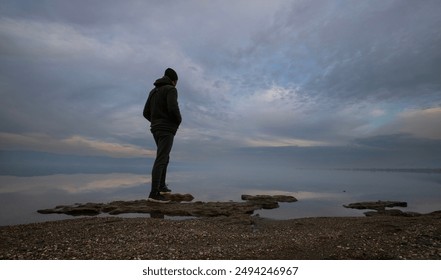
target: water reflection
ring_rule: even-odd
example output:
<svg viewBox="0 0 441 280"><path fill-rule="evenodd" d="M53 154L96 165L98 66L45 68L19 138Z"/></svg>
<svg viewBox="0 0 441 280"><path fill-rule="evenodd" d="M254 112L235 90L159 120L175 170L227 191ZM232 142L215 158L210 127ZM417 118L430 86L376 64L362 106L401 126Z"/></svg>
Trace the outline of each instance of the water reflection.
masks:
<svg viewBox="0 0 441 280"><path fill-rule="evenodd" d="M0 180L1 184L0 189L0 194L11 193L19 193L23 192L38 193L44 191L56 189L60 191L64 191L68 194L73 194L103 191L110 191L116 189L128 189L141 184L150 182L150 177L135 174L113 173L107 174L61 174L45 176L22 177L10 176L0 176Z"/></svg>
<svg viewBox="0 0 441 280"><path fill-rule="evenodd" d="M425 213L441 209L441 174L425 174L322 170L292 170L274 178L267 178L260 173L238 173L216 170L202 174L193 172L169 172L169 183L174 192L194 194L195 201L239 201L242 194L294 195L300 201L293 203L281 203L278 209L256 211L259 215L270 218L281 219L318 216L361 216L362 211L341 207L341 205L359 201L396 200L407 201L409 206L405 210ZM108 202L116 200L133 200L147 198L150 186L150 176L126 173L109 173L107 174L59 174L47 176L22 177L10 176L0 176L0 225L16 224L70 218L63 215L43 215L35 213L37 209L52 208L57 205L91 202Z"/></svg>

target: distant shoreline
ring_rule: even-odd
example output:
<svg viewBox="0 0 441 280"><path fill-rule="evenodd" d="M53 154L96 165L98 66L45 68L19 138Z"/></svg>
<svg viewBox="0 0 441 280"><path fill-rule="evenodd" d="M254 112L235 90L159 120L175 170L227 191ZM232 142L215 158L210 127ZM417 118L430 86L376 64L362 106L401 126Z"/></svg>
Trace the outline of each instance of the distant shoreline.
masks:
<svg viewBox="0 0 441 280"><path fill-rule="evenodd" d="M416 173L437 173L441 174L441 169L425 168L334 168L329 170L353 171L360 171L379 172L389 172Z"/></svg>

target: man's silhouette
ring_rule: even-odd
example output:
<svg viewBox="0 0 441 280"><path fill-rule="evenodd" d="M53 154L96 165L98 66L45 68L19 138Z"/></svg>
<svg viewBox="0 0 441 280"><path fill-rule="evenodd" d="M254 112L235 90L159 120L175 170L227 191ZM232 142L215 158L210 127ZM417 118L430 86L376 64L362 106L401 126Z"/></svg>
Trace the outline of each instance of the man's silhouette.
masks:
<svg viewBox="0 0 441 280"><path fill-rule="evenodd" d="M167 201L162 194L172 192L166 185L166 178L167 168L169 161L169 157L173 144L174 137L182 120L178 103L178 95L176 87L178 79L177 73L172 68L167 68L162 78L157 79L154 83L155 88L151 90L143 111L143 115L151 124L150 128L157 147L157 152L155 161L152 170L152 174L151 191L148 198L148 201L166 203Z"/></svg>

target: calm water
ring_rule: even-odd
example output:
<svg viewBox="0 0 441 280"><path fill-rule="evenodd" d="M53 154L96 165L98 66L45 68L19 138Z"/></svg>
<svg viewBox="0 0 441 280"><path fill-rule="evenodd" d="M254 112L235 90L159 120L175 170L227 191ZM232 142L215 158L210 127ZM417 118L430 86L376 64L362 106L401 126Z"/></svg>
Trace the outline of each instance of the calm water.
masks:
<svg viewBox="0 0 441 280"><path fill-rule="evenodd" d="M295 196L299 201L295 203L281 203L278 209L257 211L260 216L279 219L319 216L363 216L362 211L345 208L341 205L353 202L383 200L399 200L408 202L408 207L404 210L425 213L441 209L441 174L392 172L347 171L325 170L306 170L298 169L273 172L269 175L264 170L222 169L207 170L202 173L192 171L180 172L170 172L169 177L170 188L179 193L192 193L198 201L240 201L241 194L285 194ZM59 174L43 176L20 177L14 176L0 176L0 225L8 225L71 218L64 215L44 215L36 213L37 209L52 208L58 205L91 202L109 202L115 200L132 200L146 198L149 191L149 175L125 173L109 173L107 174Z"/></svg>

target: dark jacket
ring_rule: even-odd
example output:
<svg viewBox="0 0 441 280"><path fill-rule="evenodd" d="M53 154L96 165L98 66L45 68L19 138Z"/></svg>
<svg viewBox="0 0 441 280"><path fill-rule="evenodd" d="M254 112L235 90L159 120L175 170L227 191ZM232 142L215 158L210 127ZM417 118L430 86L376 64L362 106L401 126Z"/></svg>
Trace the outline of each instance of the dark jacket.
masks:
<svg viewBox="0 0 441 280"><path fill-rule="evenodd" d="M156 80L154 84L155 88L150 92L143 111L143 115L151 124L151 131L168 131L175 134L182 120L177 100L178 96L177 91L170 78L166 76Z"/></svg>

